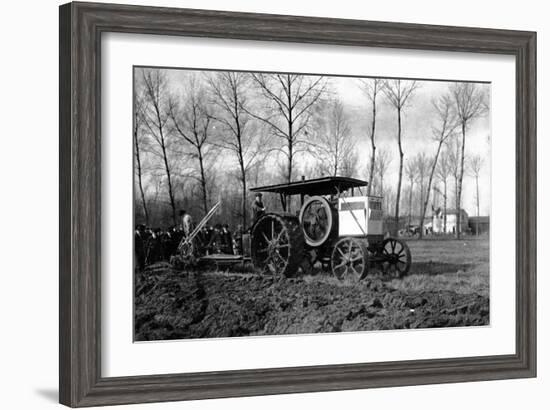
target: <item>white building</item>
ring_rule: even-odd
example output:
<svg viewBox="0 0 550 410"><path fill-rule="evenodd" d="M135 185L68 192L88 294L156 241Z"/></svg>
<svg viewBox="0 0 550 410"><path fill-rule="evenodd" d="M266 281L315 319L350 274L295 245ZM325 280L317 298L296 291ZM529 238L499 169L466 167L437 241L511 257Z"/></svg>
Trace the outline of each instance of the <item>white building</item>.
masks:
<svg viewBox="0 0 550 410"><path fill-rule="evenodd" d="M457 211L454 209L447 209L446 211L439 208L434 211L432 219L432 223L433 233L438 234L446 233L448 234L452 234L456 233L457 225ZM464 209L460 210L461 215L460 220L460 224L461 228L460 232L468 232L468 215Z"/></svg>

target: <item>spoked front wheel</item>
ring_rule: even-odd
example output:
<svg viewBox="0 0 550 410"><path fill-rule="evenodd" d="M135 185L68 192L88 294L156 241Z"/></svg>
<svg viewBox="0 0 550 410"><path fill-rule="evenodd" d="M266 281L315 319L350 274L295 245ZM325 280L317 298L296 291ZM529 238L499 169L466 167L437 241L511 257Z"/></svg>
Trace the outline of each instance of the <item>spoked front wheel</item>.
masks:
<svg viewBox="0 0 550 410"><path fill-rule="evenodd" d="M381 248L382 266L385 273L388 273L395 277L402 278L409 272L411 264L411 254L408 245L402 240L394 238L388 238L383 241Z"/></svg>
<svg viewBox="0 0 550 410"><path fill-rule="evenodd" d="M367 274L368 270L368 253L367 248L363 242L354 238L342 238L335 245L331 257L331 265L332 273L340 280L349 279L353 281L357 281L364 278Z"/></svg>

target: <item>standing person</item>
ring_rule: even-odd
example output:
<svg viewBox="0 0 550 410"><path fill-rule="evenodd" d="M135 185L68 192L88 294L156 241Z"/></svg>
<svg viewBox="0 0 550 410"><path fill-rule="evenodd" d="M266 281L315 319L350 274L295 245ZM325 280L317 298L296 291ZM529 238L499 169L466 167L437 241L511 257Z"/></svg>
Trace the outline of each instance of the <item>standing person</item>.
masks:
<svg viewBox="0 0 550 410"><path fill-rule="evenodd" d="M172 226L169 233L170 237L169 252L169 256L174 255L177 253L177 249L179 244L182 237L182 231L176 226Z"/></svg>
<svg viewBox="0 0 550 410"><path fill-rule="evenodd" d="M138 224L134 233L134 247L136 259L136 267L140 270L144 268L145 264L146 257L145 246L145 239L146 241L145 234L146 234L144 225L140 224L139 226Z"/></svg>
<svg viewBox="0 0 550 410"><path fill-rule="evenodd" d="M193 222L192 218L190 214L188 214L186 210L180 210L179 214L181 222L181 228L185 237L189 236L193 229Z"/></svg>
<svg viewBox="0 0 550 410"><path fill-rule="evenodd" d="M266 210L262 201L262 193L256 193L254 202L253 203L252 207L252 211L254 219L254 223L262 216L264 215Z"/></svg>
<svg viewBox="0 0 550 410"><path fill-rule="evenodd" d="M209 243L207 247L209 249L214 253L218 253L218 254L222 252L222 228L221 224L216 224L211 234Z"/></svg>
<svg viewBox="0 0 550 410"><path fill-rule="evenodd" d="M223 253L229 254L233 254L233 239L231 231L229 230L229 226L228 224L224 224L221 232L222 242L222 249Z"/></svg>
<svg viewBox="0 0 550 410"><path fill-rule="evenodd" d="M160 226L153 229L151 254L151 264L162 260L163 250L163 244L161 234L162 232Z"/></svg>
<svg viewBox="0 0 550 410"><path fill-rule="evenodd" d="M242 225L238 225L236 230L233 236L234 240L233 239L234 247L234 254L238 255L242 255L243 253L243 241L242 237L243 233L243 229Z"/></svg>

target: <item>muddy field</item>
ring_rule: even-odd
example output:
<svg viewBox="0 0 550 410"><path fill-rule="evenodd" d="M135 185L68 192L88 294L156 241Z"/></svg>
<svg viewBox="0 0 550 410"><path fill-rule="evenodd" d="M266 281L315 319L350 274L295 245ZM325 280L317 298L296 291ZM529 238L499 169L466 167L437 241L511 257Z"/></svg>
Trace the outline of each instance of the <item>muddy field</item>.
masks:
<svg viewBox="0 0 550 410"><path fill-rule="evenodd" d="M414 259L410 274L402 279L386 280L375 270L364 281L357 283L341 283L327 272L319 272L315 275L291 279L277 279L252 273L233 271L206 271L184 272L175 270L165 263L135 274L135 339L139 341L175 339L353 331L485 325L489 324L489 256L488 239L408 241Z"/></svg>

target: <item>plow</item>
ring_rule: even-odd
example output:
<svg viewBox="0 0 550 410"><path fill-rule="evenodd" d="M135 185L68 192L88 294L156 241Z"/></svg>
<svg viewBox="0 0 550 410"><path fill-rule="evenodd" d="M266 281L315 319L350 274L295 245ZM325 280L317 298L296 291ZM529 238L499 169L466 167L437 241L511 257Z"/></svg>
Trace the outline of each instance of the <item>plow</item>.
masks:
<svg viewBox="0 0 550 410"><path fill-rule="evenodd" d="M209 211L195 227L189 235L183 237L177 247L177 254L170 259L172 264L194 265L198 262L201 256L200 247L201 244L198 243L197 236L215 214L221 205L221 201L218 201Z"/></svg>

